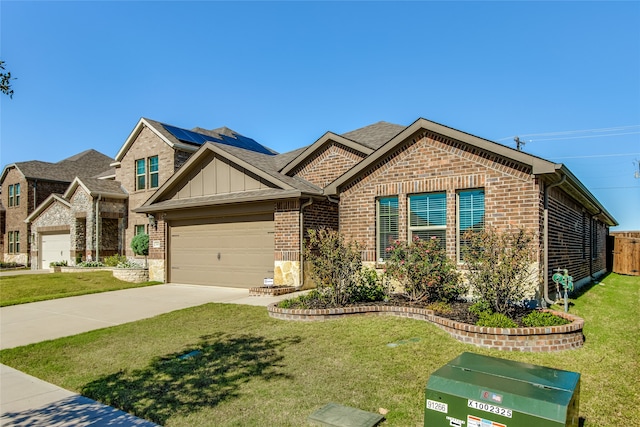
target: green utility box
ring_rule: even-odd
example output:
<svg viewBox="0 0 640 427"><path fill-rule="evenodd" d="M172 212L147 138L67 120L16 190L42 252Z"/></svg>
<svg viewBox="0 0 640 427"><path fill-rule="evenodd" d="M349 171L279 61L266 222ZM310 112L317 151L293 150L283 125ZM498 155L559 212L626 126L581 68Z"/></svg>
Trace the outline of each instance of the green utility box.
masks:
<svg viewBox="0 0 640 427"><path fill-rule="evenodd" d="M426 388L424 427L555 427L564 426L579 427L579 391L580 373L560 370L465 352L436 371L430 376Z"/></svg>

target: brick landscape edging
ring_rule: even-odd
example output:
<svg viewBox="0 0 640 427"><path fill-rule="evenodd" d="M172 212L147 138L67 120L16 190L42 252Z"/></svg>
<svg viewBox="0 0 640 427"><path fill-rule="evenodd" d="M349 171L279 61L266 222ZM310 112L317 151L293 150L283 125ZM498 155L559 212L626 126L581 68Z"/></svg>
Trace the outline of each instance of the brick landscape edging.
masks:
<svg viewBox="0 0 640 427"><path fill-rule="evenodd" d="M267 308L270 317L284 320L305 321L322 321L354 315L389 315L409 318L431 322L447 332L453 337L462 342L486 348L510 351L539 352L559 351L580 348L584 342L583 332L584 320L571 314L549 310L543 310L571 321L569 324L549 327L497 328L482 327L459 322L435 315L432 310L414 307L388 306L379 306L375 305L324 309L288 309L278 308L276 303L272 303Z"/></svg>

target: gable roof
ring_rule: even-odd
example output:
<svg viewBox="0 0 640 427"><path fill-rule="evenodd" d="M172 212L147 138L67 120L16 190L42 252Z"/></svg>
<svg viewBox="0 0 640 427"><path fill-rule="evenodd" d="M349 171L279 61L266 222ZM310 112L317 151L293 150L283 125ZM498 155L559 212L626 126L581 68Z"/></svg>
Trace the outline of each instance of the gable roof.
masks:
<svg viewBox="0 0 640 427"><path fill-rule="evenodd" d="M63 198L61 194L52 193L41 203L40 203L32 213L28 215L24 222L29 223L33 221L36 218L45 210L51 205L56 202L61 203L66 209L71 209L71 203L67 200Z"/></svg>
<svg viewBox="0 0 640 427"><path fill-rule="evenodd" d="M136 125L116 155L114 165L121 161L142 130L146 127L156 134L162 140L172 148L190 152L195 152L206 142L214 142L231 146L244 148L248 150L271 155L277 154L275 151L259 143L251 138L245 136L226 127L208 130L199 127L189 130L160 122L146 118L141 118Z"/></svg>
<svg viewBox="0 0 640 427"><path fill-rule="evenodd" d="M4 181L7 171L12 168L16 168L26 179L36 179L61 182L70 182L77 176L86 177L94 175L110 169L110 165L113 161L113 159L93 149L89 149L62 160L56 163L52 163L36 160L22 162L18 162L5 166L0 181Z"/></svg>
<svg viewBox="0 0 640 427"><path fill-rule="evenodd" d="M406 128L406 126L391 123L383 121L379 121L379 122L342 134L343 137L356 141L366 146L375 150L391 139Z"/></svg>
<svg viewBox="0 0 640 427"><path fill-rule="evenodd" d="M510 159L530 167L533 175L545 175L555 177L555 181L559 181L562 176L568 177L562 182L561 187L579 201L594 214L600 214L609 225L618 225L615 220L600 203L568 169L562 164L554 163L541 158L458 130L423 118L420 118L381 146L373 153L338 178L324 189L324 194L329 196L339 194L340 188L366 173L369 169L375 165L402 143L421 131L426 131L438 134L496 154Z"/></svg>
<svg viewBox="0 0 640 427"><path fill-rule="evenodd" d="M275 156L267 155L220 143L206 142L200 148L179 170L175 173L141 206L133 211L140 212L154 212L169 208L201 206L216 204L284 198L298 197L304 194L322 196L322 189L308 182L296 177L292 177L282 174L276 169L274 160ZM172 192L177 184L185 177L189 176L198 166L201 160L211 152L228 160L272 184L275 188L257 190L198 197L196 201L190 200L170 200L162 201L163 197Z"/></svg>
<svg viewBox="0 0 640 427"><path fill-rule="evenodd" d="M69 199L75 191L77 187L81 187L92 197L103 196L101 197L116 199L126 199L129 194L125 191L120 182L112 180L107 180L95 178L82 178L76 177L65 192L63 196L65 199Z"/></svg>

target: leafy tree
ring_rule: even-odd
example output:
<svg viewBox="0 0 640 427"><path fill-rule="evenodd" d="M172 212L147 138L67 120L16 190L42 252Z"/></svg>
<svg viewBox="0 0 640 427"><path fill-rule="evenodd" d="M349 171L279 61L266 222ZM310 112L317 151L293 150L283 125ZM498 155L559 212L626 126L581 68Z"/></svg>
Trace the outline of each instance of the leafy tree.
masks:
<svg viewBox="0 0 640 427"><path fill-rule="evenodd" d="M149 234L139 234L134 236L131 242L131 248L135 255L145 255L145 267L147 264L147 258L149 251Z"/></svg>
<svg viewBox="0 0 640 427"><path fill-rule="evenodd" d="M0 60L0 75L0 91L5 94L12 98L14 92L11 86L11 80L16 78L12 78L11 72L7 71L5 73L5 61Z"/></svg>

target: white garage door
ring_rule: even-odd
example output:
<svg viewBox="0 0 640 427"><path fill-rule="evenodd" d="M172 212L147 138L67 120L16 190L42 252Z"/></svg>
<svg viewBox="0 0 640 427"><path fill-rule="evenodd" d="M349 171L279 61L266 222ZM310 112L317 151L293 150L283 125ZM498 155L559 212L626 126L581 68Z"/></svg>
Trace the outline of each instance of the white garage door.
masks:
<svg viewBox="0 0 640 427"><path fill-rule="evenodd" d="M273 278L274 264L274 227L273 214L203 220L175 221L170 224L169 253L169 280L174 283L194 284L246 288L262 286L265 278Z"/></svg>
<svg viewBox="0 0 640 427"><path fill-rule="evenodd" d="M44 269L49 268L50 262L65 261L69 264L70 262L70 234L68 233L54 234L45 234L41 235L41 263L40 268Z"/></svg>

